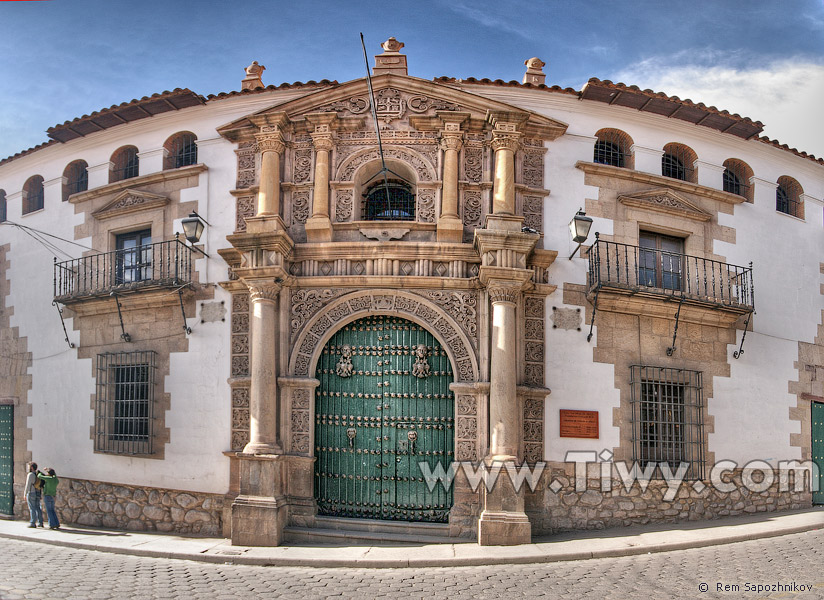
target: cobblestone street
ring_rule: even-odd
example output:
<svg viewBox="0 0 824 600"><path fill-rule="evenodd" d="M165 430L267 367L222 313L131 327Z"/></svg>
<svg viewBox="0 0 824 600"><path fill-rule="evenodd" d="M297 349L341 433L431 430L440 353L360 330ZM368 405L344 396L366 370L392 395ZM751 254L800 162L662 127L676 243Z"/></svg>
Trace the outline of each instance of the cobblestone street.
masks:
<svg viewBox="0 0 824 600"><path fill-rule="evenodd" d="M414 569L323 569L303 567L258 567L138 557L74 549L40 543L1 539L0 599L103 600L117 598L199 599L316 598L338 597L381 598L416 598L581 597L605 599L652 598L824 598L824 532L818 531L720 546L619 558L540 564ZM753 586L778 584L788 587L759 589Z"/></svg>

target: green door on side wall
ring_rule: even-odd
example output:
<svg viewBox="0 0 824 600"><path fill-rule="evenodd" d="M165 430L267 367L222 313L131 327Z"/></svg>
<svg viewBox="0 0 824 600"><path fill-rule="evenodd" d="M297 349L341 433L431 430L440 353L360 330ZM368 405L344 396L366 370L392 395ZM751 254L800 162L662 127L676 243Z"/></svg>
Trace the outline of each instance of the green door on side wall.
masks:
<svg viewBox="0 0 824 600"><path fill-rule="evenodd" d="M824 504L824 404L813 402L811 404L812 436L812 457L814 462L818 467L818 492L814 491L812 500L814 504Z"/></svg>
<svg viewBox="0 0 824 600"><path fill-rule="evenodd" d="M0 514L10 515L13 514L14 497L13 494L13 406L9 405L2 405L0 408Z"/></svg>
<svg viewBox="0 0 824 600"><path fill-rule="evenodd" d="M374 316L352 322L334 334L325 347L317 366L316 376L320 383L316 391L315 440L315 491L320 515L411 521L446 522L452 503L452 491L439 483L430 492L419 464L424 461L434 473L439 463L446 472L453 458L454 402L449 386L453 379L448 355L430 332L413 322L390 316Z"/></svg>

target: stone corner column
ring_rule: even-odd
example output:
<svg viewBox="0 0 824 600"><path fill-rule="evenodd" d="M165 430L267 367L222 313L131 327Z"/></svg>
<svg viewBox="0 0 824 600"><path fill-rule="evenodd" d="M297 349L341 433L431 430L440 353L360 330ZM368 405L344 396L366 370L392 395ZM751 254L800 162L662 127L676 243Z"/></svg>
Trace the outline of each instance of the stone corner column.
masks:
<svg viewBox="0 0 824 600"><path fill-rule="evenodd" d="M308 242L331 242L333 237L332 225L329 215L329 205L330 153L335 146L328 125L317 125L312 136L316 154L313 195L312 214L304 224Z"/></svg>
<svg viewBox="0 0 824 600"><path fill-rule="evenodd" d="M515 487L509 475L517 465L517 458L522 428L517 392L517 331L516 308L521 291L531 277L531 272L525 269L493 267L481 267L480 280L487 288L492 306L489 409L490 441L488 455L483 459L488 469L501 466L501 472L492 489L482 491L482 510L478 524L478 544L483 545L513 545L531 543L531 525L524 509L524 489Z"/></svg>
<svg viewBox="0 0 824 600"><path fill-rule="evenodd" d="M250 439L243 451L244 454L265 455L281 454L283 450L279 438L279 421L277 379L277 343L276 336L277 314L277 299L282 285L268 281L247 280L250 291L251 311L250 332L251 336L250 393Z"/></svg>
<svg viewBox="0 0 824 600"><path fill-rule="evenodd" d="M259 134L255 134L258 149L261 154L261 165L256 217L247 217L247 232L252 233L262 233L268 231L286 229L280 213L280 197L281 193L280 170L280 156L285 149L285 145L282 134L279 128L275 126L262 126Z"/></svg>
<svg viewBox="0 0 824 600"><path fill-rule="evenodd" d="M235 467L238 471L239 493L233 500L231 506L231 544L243 546L279 546L283 540L283 532L289 521L289 503L283 489L283 482L287 479L288 463L289 457L282 455L252 456L237 454L229 458L233 461L237 461Z"/></svg>

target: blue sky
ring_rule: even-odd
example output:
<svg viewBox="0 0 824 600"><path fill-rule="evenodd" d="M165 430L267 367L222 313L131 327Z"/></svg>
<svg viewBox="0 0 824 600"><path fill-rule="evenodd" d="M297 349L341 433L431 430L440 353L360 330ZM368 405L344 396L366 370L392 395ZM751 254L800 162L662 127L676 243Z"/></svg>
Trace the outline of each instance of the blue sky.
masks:
<svg viewBox="0 0 824 600"><path fill-rule="evenodd" d="M187 87L202 95L238 89L244 68L254 59L266 66L265 84L324 79L351 80L365 74L358 33L363 31L371 64L381 42L392 34L406 44L410 75L429 79L442 76L521 80L524 60L535 55L547 62L547 83L580 89L589 77L621 81L717 106L766 123L765 135L824 157L824 120L820 103L824 93L824 0L698 0L682 4L648 0L607 1L547 0L420 0L416 2L235 0L199 1L46 0L37 2L0 1L0 159L47 140L46 128L114 104L177 87Z"/></svg>

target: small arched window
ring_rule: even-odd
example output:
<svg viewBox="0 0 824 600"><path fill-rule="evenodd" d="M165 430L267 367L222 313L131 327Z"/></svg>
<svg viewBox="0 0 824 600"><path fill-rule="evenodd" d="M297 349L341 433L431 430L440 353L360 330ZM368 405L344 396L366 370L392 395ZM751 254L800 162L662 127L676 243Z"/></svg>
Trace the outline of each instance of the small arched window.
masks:
<svg viewBox="0 0 824 600"><path fill-rule="evenodd" d="M627 134L622 131L614 129L602 129L596 133L597 140L594 147L593 162L600 164L604 164L624 168L633 168L631 152L633 141Z"/></svg>
<svg viewBox="0 0 824 600"><path fill-rule="evenodd" d="M799 183L793 178L788 176L783 176L778 179L778 186L776 189L776 211L784 213L802 219L804 218L804 208L802 198L803 190Z"/></svg>
<svg viewBox="0 0 824 600"><path fill-rule="evenodd" d="M389 180L388 182L380 181L374 183L365 191L361 214L363 220L415 221L415 196L410 185L402 181L396 180Z"/></svg>
<svg viewBox="0 0 824 600"><path fill-rule="evenodd" d="M0 189L0 222L5 222L7 219L7 205L6 194L4 190Z"/></svg>
<svg viewBox="0 0 824 600"><path fill-rule="evenodd" d="M44 180L42 176L36 175L29 178L26 182L23 188L22 209L22 214L25 214L44 209Z"/></svg>
<svg viewBox="0 0 824 600"><path fill-rule="evenodd" d="M78 160L68 164L63 174L64 179L62 199L66 202L70 195L88 190L88 175L87 170L88 164L82 160Z"/></svg>
<svg viewBox="0 0 824 600"><path fill-rule="evenodd" d="M725 170L723 174L723 190L743 197L749 202L752 202L752 191L749 182L753 174L752 169L745 163L737 159L727 159L723 164Z"/></svg>
<svg viewBox="0 0 824 600"><path fill-rule="evenodd" d="M138 149L133 146L124 146L113 153L111 160L114 166L110 174L110 183L132 178L137 177L139 173L139 164Z"/></svg>
<svg viewBox="0 0 824 600"><path fill-rule="evenodd" d="M675 143L671 143L664 146L664 153L662 157L662 175L668 177L684 181L696 183L696 174L694 168L694 164L697 159L697 156L694 151L685 145Z"/></svg>
<svg viewBox="0 0 824 600"><path fill-rule="evenodd" d="M179 132L170 137L164 144L164 149L167 151L164 159L164 170L168 170L193 165L197 163L197 151L196 136L189 132Z"/></svg>

